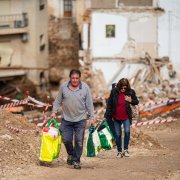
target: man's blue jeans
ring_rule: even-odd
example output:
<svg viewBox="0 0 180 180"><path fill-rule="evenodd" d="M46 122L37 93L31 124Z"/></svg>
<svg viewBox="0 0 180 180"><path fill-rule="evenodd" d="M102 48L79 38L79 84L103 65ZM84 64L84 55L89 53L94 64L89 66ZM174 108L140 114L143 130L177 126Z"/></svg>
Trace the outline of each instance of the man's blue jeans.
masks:
<svg viewBox="0 0 180 180"><path fill-rule="evenodd" d="M79 163L80 162L80 158L82 154L83 148L84 133L86 124L86 120L82 120L77 122L70 122L63 119L62 118L61 126L62 136L62 140L66 148L68 155L72 155L72 160ZM73 139L74 136L74 140ZM74 143L72 142L74 141Z"/></svg>
<svg viewBox="0 0 180 180"><path fill-rule="evenodd" d="M116 136L116 143L118 150L118 152L122 152L122 127L121 127L123 123L124 131L124 150L128 150L128 148L130 137L130 120L128 119L126 120L114 120L115 131L116 135L115 138Z"/></svg>

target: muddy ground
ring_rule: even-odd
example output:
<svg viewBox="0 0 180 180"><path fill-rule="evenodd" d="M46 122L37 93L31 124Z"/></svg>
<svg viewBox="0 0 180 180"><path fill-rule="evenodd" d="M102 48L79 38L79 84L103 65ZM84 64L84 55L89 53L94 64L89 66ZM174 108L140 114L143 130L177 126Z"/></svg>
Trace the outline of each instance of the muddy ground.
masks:
<svg viewBox="0 0 180 180"><path fill-rule="evenodd" d="M9 123L8 118L13 120L12 125L27 130L36 129L35 124L28 125L25 118L18 115L13 115L5 113L1 114L0 141L1 145L0 150L0 180L37 180L61 179L66 180L75 179L79 180L86 179L97 180L101 179L110 180L117 180L121 179L125 180L134 179L141 180L167 179L176 180L180 179L180 121L173 122L173 123L157 125L135 129L132 130L131 137L131 144L129 150L131 156L128 158L116 159L116 148L108 151L101 150L97 157L93 158L89 158L85 157L85 148L81 159L82 165L82 170L76 170L66 164L66 153L63 145L59 159L54 161L50 166L40 166L37 160L37 156L39 144L39 135L28 132L26 133L15 132L4 127L4 122ZM21 123L17 122L21 121Z"/></svg>

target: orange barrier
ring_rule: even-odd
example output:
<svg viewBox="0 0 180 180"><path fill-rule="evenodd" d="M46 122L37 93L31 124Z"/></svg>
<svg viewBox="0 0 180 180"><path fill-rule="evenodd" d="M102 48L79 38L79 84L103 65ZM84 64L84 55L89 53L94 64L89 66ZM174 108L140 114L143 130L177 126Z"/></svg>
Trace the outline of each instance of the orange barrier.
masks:
<svg viewBox="0 0 180 180"><path fill-rule="evenodd" d="M140 117L152 116L157 114L166 113L171 111L175 109L180 107L180 102L176 102L178 103L169 104L159 107L156 108L151 110L152 111L140 111L139 113Z"/></svg>
<svg viewBox="0 0 180 180"><path fill-rule="evenodd" d="M24 107L22 106L16 106L18 107L14 107L6 108L5 111L12 112L19 112L24 110Z"/></svg>

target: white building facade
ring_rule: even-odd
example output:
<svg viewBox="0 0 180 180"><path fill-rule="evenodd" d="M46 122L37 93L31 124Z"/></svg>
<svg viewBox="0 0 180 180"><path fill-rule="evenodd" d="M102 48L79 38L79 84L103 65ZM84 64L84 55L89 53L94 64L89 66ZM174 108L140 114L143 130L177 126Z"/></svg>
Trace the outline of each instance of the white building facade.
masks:
<svg viewBox="0 0 180 180"><path fill-rule="evenodd" d="M84 21L83 25L82 40L82 45L83 49L90 52L92 61L93 68L102 70L104 74L106 81L109 86L113 83L118 81L120 77L125 77L130 78L134 76L138 69L143 68L143 65L139 66L136 64L127 65L120 63L123 61L137 59L140 57L144 57L147 51L152 58L156 58L158 55L158 36L157 32L158 16L155 8L153 2L152 2L151 6L145 6L141 7L137 6L126 6L128 7L114 5L116 6L108 9L98 8L93 8L89 14L89 19Z"/></svg>

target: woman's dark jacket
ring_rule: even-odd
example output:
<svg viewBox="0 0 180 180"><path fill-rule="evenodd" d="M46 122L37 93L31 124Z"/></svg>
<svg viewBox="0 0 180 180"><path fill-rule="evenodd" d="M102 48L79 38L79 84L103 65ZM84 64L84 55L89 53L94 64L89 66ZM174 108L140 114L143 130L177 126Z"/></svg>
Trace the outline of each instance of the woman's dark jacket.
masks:
<svg viewBox="0 0 180 180"><path fill-rule="evenodd" d="M119 92L118 92L117 88L115 88L111 90L111 93L108 101L106 110L105 114L105 118L108 119L112 119L113 115L115 112L118 101L118 96ZM124 95L131 96L132 102L130 103L126 101L125 103L128 116L131 124L132 124L132 110L130 104L133 105L138 105L139 102L135 92L133 89L130 89L129 91L125 93L126 94Z"/></svg>

